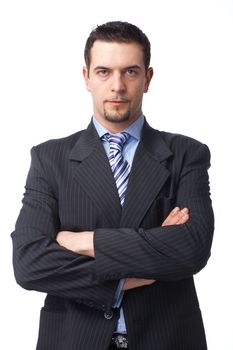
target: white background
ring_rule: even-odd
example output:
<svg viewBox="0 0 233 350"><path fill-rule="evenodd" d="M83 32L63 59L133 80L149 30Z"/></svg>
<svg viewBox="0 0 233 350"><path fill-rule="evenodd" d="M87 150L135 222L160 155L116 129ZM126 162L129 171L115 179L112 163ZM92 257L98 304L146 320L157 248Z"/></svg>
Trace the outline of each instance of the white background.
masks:
<svg viewBox="0 0 233 350"><path fill-rule="evenodd" d="M233 350L233 301L232 270L233 264L232 253L232 141L233 135L231 124L233 112L233 2L229 0L189 0L121 1L113 2L101 0L92 3L88 1L81 3L77 1L29 0L3 0L0 4L0 115L1 135L0 139L1 185L1 225L0 282L1 326L0 349L34 350L37 337L39 312L45 295L24 290L15 284L11 262L12 252L10 234L13 230L20 207L26 177L30 162L30 147L51 138L56 138L68 135L86 127L89 122L92 112L91 98L85 88L82 77L83 51L86 38L94 26L110 20L126 20L139 26L148 36L152 45L152 65L155 71L150 91L144 98L144 112L149 122L153 127L163 130L186 134L208 144L212 154L212 164L210 175L213 203L216 219L215 237L212 250L212 256L206 268L195 277L207 335L209 350Z"/></svg>

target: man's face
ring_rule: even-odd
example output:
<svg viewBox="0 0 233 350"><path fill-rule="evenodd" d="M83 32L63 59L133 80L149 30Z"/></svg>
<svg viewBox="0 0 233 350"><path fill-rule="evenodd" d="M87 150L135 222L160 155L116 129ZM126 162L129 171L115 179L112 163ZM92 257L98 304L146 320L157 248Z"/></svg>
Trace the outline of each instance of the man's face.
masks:
<svg viewBox="0 0 233 350"><path fill-rule="evenodd" d="M146 73L144 64L142 47L136 43L129 43L107 42L96 40L91 50L91 60L89 72L85 66L83 72L87 88L92 94L93 101L94 115L101 124L113 132L119 132L137 119L142 114L142 104L143 94L148 91L149 84L153 74L152 67Z"/></svg>

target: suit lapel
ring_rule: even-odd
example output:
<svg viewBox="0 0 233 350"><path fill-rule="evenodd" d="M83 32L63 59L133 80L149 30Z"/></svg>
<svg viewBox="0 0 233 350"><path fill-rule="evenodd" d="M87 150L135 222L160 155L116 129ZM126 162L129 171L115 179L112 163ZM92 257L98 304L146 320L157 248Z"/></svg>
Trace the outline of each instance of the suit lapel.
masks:
<svg viewBox="0 0 233 350"><path fill-rule="evenodd" d="M169 170L161 163L172 155L172 153L161 137L160 132L153 129L145 122L142 132L142 137L137 149L131 169L125 201L123 208L121 207L115 181L105 151L92 122L82 134L75 145L70 154L70 159L74 164L74 177L103 214L111 227L138 227L150 206L156 198L170 175Z"/></svg>
<svg viewBox="0 0 233 350"><path fill-rule="evenodd" d="M120 203L115 181L105 151L93 124L92 122L85 132L84 131L75 145L70 154L70 160L74 162L74 177L90 198L94 201L96 205L101 211L109 223L110 226L119 227L122 209Z"/></svg>
<svg viewBox="0 0 233 350"><path fill-rule="evenodd" d="M145 124L143 128L141 141L138 146L134 159L129 179L127 191L121 219L120 227L138 227L150 206L158 195L161 189L171 174L166 167L160 163L172 155L172 153L163 140L159 132L153 129L145 122Z"/></svg>

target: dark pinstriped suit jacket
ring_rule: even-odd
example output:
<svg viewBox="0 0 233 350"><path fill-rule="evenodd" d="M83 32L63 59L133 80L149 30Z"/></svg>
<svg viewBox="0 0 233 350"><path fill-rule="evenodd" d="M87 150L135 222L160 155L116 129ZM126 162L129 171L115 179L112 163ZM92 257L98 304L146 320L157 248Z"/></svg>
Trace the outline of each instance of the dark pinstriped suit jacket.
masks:
<svg viewBox="0 0 233 350"><path fill-rule="evenodd" d="M209 258L213 231L213 217L208 182L209 152L206 146L188 137L156 131L146 123L143 128L142 138L136 152L130 176L124 207L121 208L116 187L106 154L92 122L87 129L63 139L48 141L32 149L32 161L27 180L22 209L16 224L16 228L12 235L14 251L13 256L16 280L22 287L47 293L45 304L41 311L39 336L37 350L107 350L120 310L114 310L112 318L106 319L106 313L111 316L111 308L119 279L127 277L149 278L158 280L152 285L127 291L122 299L131 350L203 350L207 348L202 320L192 276L203 268ZM55 240L56 233L60 230L82 231L94 230L95 259L78 255L58 245ZM175 206L190 208L191 219L184 225L161 227L162 222Z"/></svg>

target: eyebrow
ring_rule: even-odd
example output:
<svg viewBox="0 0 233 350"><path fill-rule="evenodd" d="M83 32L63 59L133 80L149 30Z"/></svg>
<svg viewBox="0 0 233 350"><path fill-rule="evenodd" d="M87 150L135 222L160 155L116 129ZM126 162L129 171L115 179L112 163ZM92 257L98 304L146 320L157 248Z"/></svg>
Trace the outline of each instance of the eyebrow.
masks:
<svg viewBox="0 0 233 350"><path fill-rule="evenodd" d="M127 66L123 68L123 70L134 69L141 70L142 68L138 65L129 65L131 66ZM94 72L95 71L103 69L107 70L111 70L111 68L103 66L98 66L94 68Z"/></svg>

